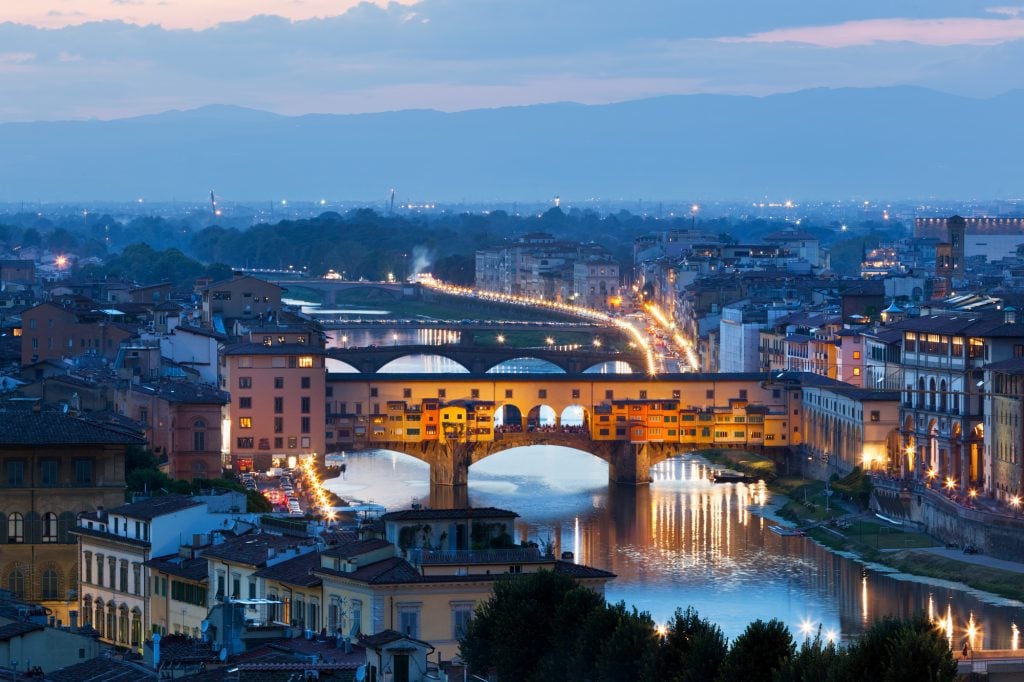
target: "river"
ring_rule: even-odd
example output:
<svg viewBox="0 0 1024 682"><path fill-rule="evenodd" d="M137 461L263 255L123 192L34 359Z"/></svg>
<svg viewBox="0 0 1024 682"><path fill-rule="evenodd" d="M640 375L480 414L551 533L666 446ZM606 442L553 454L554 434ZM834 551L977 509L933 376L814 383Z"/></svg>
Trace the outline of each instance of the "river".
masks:
<svg viewBox="0 0 1024 682"><path fill-rule="evenodd" d="M639 487L608 485L606 464L586 453L552 446L534 446L501 452L471 466L468 496L473 506L493 506L518 511L517 540L553 541L557 553L571 550L577 562L612 571L619 576L607 587L607 598L650 612L656 622L665 623L677 607L693 606L704 616L719 624L728 637L735 637L754 619L780 618L797 634L821 628L823 634L845 641L863 631L873 620L888 614L907 616L924 611L942 625L952 646L959 652L973 625L975 650L1020 647L1018 626L1024 623L1024 605L943 585L899 578L834 554L805 538L779 536L767 529L773 522L761 515L774 507L771 494L762 485L712 484L706 478L706 466L699 456L682 455L652 467L653 484ZM390 509L407 508L411 503L430 504L427 465L408 456L387 451L348 454L346 477L327 481L327 487L344 498L381 504Z"/></svg>

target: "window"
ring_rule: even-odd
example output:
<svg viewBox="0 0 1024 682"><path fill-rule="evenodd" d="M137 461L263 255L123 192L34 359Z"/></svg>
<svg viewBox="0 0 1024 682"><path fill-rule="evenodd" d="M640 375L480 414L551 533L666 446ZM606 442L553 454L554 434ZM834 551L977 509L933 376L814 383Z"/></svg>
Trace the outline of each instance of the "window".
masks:
<svg viewBox="0 0 1024 682"><path fill-rule="evenodd" d="M505 389L505 390L504 394L506 399L512 399L513 397L513 389Z"/></svg>
<svg viewBox="0 0 1024 682"><path fill-rule="evenodd" d="M254 437L238 437L237 440L237 447L241 449L252 449L254 446Z"/></svg>
<svg viewBox="0 0 1024 682"><path fill-rule="evenodd" d="M244 429L252 429L252 417L239 417L239 428Z"/></svg>
<svg viewBox="0 0 1024 682"><path fill-rule="evenodd" d="M349 635L353 637L361 632L362 612L362 602L359 600L352 600L350 603L350 628Z"/></svg>
<svg viewBox="0 0 1024 682"><path fill-rule="evenodd" d="M306 434L311 432L311 424L310 417L305 417L305 416L301 418L301 424L300 433Z"/></svg>
<svg viewBox="0 0 1024 682"><path fill-rule="evenodd" d="M243 389L248 389L252 388L252 381L251 377L244 376L238 378L238 388Z"/></svg>
<svg viewBox="0 0 1024 682"><path fill-rule="evenodd" d="M83 552L83 582L88 583L86 584L92 583L93 568L92 559L92 552Z"/></svg>
<svg viewBox="0 0 1024 682"><path fill-rule="evenodd" d="M300 405L300 409L303 414L308 414L311 410L311 400L309 396L305 396L301 398Z"/></svg>
<svg viewBox="0 0 1024 682"><path fill-rule="evenodd" d="M614 391L609 389L605 391L605 400L613 400L614 392Z"/></svg>
<svg viewBox="0 0 1024 682"><path fill-rule="evenodd" d="M648 396L648 392L645 390L640 390L639 393L639 399L644 400L646 400Z"/></svg>
<svg viewBox="0 0 1024 682"><path fill-rule="evenodd" d="M473 615L473 603L456 602L452 604L452 615L453 639L461 639L465 634Z"/></svg>
<svg viewBox="0 0 1024 682"><path fill-rule="evenodd" d="M880 420L880 411L871 411L870 414L870 421L875 422L881 421Z"/></svg>
<svg viewBox="0 0 1024 682"><path fill-rule="evenodd" d="M293 436L289 437L288 438L288 448L291 449L295 449L297 446L297 438Z"/></svg>
<svg viewBox="0 0 1024 682"><path fill-rule="evenodd" d="M93 461L90 459L78 459L74 461L75 469L75 483L78 485L91 485L93 481Z"/></svg>
<svg viewBox="0 0 1024 682"><path fill-rule="evenodd" d="M104 555L98 553L95 555L96 559L96 584L99 586L104 586L105 580L105 570Z"/></svg>
<svg viewBox="0 0 1024 682"><path fill-rule="evenodd" d="M256 599L256 581L251 579L248 582L248 599Z"/></svg>
<svg viewBox="0 0 1024 682"><path fill-rule="evenodd" d="M196 426L197 430L193 432L193 450L198 452L206 450L205 443L205 431L197 429L202 427ZM200 421L195 423L198 424L204 423Z"/></svg>
<svg viewBox="0 0 1024 682"><path fill-rule="evenodd" d="M127 593L128 591L128 560L122 559L119 563L119 591Z"/></svg>
<svg viewBox="0 0 1024 682"><path fill-rule="evenodd" d="M239 397L239 409L252 409L252 401L251 397L245 396L247 397Z"/></svg>
<svg viewBox="0 0 1024 682"><path fill-rule="evenodd" d="M541 399L546 399L547 397L547 390L545 389L539 389L538 392L538 398Z"/></svg>
<svg viewBox="0 0 1024 682"><path fill-rule="evenodd" d="M58 481L58 461L55 459L43 459L40 464L40 477L41 485L46 486L50 486L57 485Z"/></svg>
<svg viewBox="0 0 1024 682"><path fill-rule="evenodd" d="M283 433L284 429L283 426L283 417L274 417L274 424L273 428L275 433Z"/></svg>
<svg viewBox="0 0 1024 682"><path fill-rule="evenodd" d="M133 594L141 596L142 587L141 572L141 564L136 562L132 562Z"/></svg>
<svg viewBox="0 0 1024 682"><path fill-rule="evenodd" d="M371 387L370 390L370 397L378 397L378 388L376 387Z"/></svg>
<svg viewBox="0 0 1024 682"><path fill-rule="evenodd" d="M415 638L419 638L419 621L420 611L419 606L400 606L398 607L399 625L399 631L406 636Z"/></svg>
<svg viewBox="0 0 1024 682"><path fill-rule="evenodd" d="M234 599L239 599L241 596L241 587L240 589L241 582L239 574L232 574L232 586L231 597Z"/></svg>
<svg viewBox="0 0 1024 682"><path fill-rule="evenodd" d="M43 543L58 543L58 515L52 512L48 512L43 515L42 523L43 521L42 535L41 539Z"/></svg>
<svg viewBox="0 0 1024 682"><path fill-rule="evenodd" d="M274 414L282 414L284 411L284 398L280 396L274 396Z"/></svg>
<svg viewBox="0 0 1024 682"><path fill-rule="evenodd" d="M274 377L274 389L284 389L284 377Z"/></svg>
<svg viewBox="0 0 1024 682"><path fill-rule="evenodd" d="M861 368L859 367L854 367L853 370L853 375L856 376L860 376L861 374Z"/></svg>
<svg viewBox="0 0 1024 682"><path fill-rule="evenodd" d="M279 450L284 447L284 441L283 437L275 437L273 440L274 444L274 448Z"/></svg>
<svg viewBox="0 0 1024 682"><path fill-rule="evenodd" d="M472 388L474 389L471 389L471 399L479 399L480 395L480 390L476 388Z"/></svg>
<svg viewBox="0 0 1024 682"><path fill-rule="evenodd" d="M25 485L24 474L25 462L22 460L7 460L7 485L17 487Z"/></svg>
<svg viewBox="0 0 1024 682"><path fill-rule="evenodd" d="M706 399L711 400L715 399L714 398L714 390L710 389L709 389L707 390L706 391Z"/></svg>
<svg viewBox="0 0 1024 682"><path fill-rule="evenodd" d="M8 543L15 544L20 544L24 542L24 518L21 513L15 512L8 515L8 529L7 533L8 537Z"/></svg>
<svg viewBox="0 0 1024 682"><path fill-rule="evenodd" d="M312 356L301 356L298 360L298 366L301 368L312 368L314 365Z"/></svg>
<svg viewBox="0 0 1024 682"><path fill-rule="evenodd" d="M853 360L857 360L861 359L861 351L853 351Z"/></svg>
<svg viewBox="0 0 1024 682"><path fill-rule="evenodd" d="M25 577L23 572L19 569L15 569L8 575L7 582L7 590L12 593L13 596L21 598L25 596Z"/></svg>
<svg viewBox="0 0 1024 682"><path fill-rule="evenodd" d="M272 346L273 342L273 337L269 335L264 335L262 341L263 345L266 346Z"/></svg>
<svg viewBox="0 0 1024 682"><path fill-rule="evenodd" d="M446 398L446 389L440 388L442 389L438 389L438 398Z"/></svg>
<svg viewBox="0 0 1024 682"><path fill-rule="evenodd" d="M307 389L311 388L311 378L307 376L308 377L301 377L300 382L300 387L303 389Z"/></svg>
<svg viewBox="0 0 1024 682"><path fill-rule="evenodd" d="M576 388L572 389L571 394L572 399L579 399L581 395L581 393L580 389Z"/></svg>
<svg viewBox="0 0 1024 682"><path fill-rule="evenodd" d="M271 366L274 368L285 368L288 364L288 360L291 360L294 364L294 358L276 357L271 357Z"/></svg>

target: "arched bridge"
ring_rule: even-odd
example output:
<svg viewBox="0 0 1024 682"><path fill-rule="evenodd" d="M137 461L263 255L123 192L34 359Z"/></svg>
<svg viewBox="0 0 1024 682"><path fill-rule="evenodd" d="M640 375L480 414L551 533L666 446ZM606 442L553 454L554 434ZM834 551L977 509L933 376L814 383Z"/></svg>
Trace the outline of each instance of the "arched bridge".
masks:
<svg viewBox="0 0 1024 682"><path fill-rule="evenodd" d="M646 369L646 359L642 354L635 352L617 353L588 348L561 350L542 348L527 349L499 346L412 345L358 348L341 348L327 349L328 357L345 363L365 374L374 374L391 361L404 357L419 355L433 355L447 358L466 368L470 373L482 374L504 362L521 358L531 358L547 361L569 374L578 374L603 363L618 361L627 363L634 373L643 373Z"/></svg>
<svg viewBox="0 0 1024 682"><path fill-rule="evenodd" d="M496 453L520 447L540 445L551 445L571 448L589 453L609 464L609 480L616 483L639 484L650 482L650 467L681 451L680 445L671 443L635 443L616 441L594 441L586 432L528 431L494 434L494 441L474 442L441 442L435 441L415 443L399 442L378 442L357 444L355 449L387 449L408 455L430 464L430 478L432 486L463 486L468 484L468 467Z"/></svg>
<svg viewBox="0 0 1024 682"><path fill-rule="evenodd" d="M406 297L416 297L420 295L421 285L414 283L390 282L355 281L315 278L306 279L284 279L272 280L272 283L285 289L294 288L314 291L321 295L323 303L332 304L337 302L337 295L342 292L356 290L369 292L379 299L396 300Z"/></svg>

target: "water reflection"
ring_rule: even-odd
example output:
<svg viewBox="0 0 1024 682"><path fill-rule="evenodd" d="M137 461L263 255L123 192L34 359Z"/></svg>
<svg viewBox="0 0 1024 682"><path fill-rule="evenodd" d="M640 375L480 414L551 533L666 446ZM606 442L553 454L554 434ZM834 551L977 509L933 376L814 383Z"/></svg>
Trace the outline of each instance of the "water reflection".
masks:
<svg viewBox="0 0 1024 682"><path fill-rule="evenodd" d="M781 536L767 530L773 523L755 512L771 504L770 494L763 485L712 484L703 461L690 457L673 458L653 468L651 486L610 486L607 482L607 465L590 455L563 448L542 446L505 451L472 466L467 498L473 505L503 507L520 513L516 539L554 542L556 552L573 551L576 561L613 571L619 577L608 586L607 597L650 612L657 622L666 622L677 606L693 605L701 614L720 624L727 636L735 637L755 618L781 618L797 633L818 631L845 640L860 633L876 619L889 614L906 617L925 611L944 631L954 650L973 640L974 650L1017 647L1024 608L1016 603L991 604L960 590L895 578L833 554L805 538ZM340 495L401 509L413 502L431 504L427 465L396 453L350 454L347 479L328 483ZM451 500L436 499L435 506L447 506Z"/></svg>

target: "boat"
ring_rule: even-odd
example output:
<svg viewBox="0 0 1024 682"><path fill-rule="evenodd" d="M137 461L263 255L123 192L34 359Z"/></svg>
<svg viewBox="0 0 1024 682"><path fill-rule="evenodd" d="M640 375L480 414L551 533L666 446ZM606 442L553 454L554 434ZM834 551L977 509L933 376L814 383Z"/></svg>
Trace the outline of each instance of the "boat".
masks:
<svg viewBox="0 0 1024 682"><path fill-rule="evenodd" d="M714 483L741 483L756 482L758 478L728 469L720 469L712 471L712 479Z"/></svg>
<svg viewBox="0 0 1024 682"><path fill-rule="evenodd" d="M786 537L797 536L802 536L805 534L803 530L776 525L769 526L769 530L780 536Z"/></svg>

